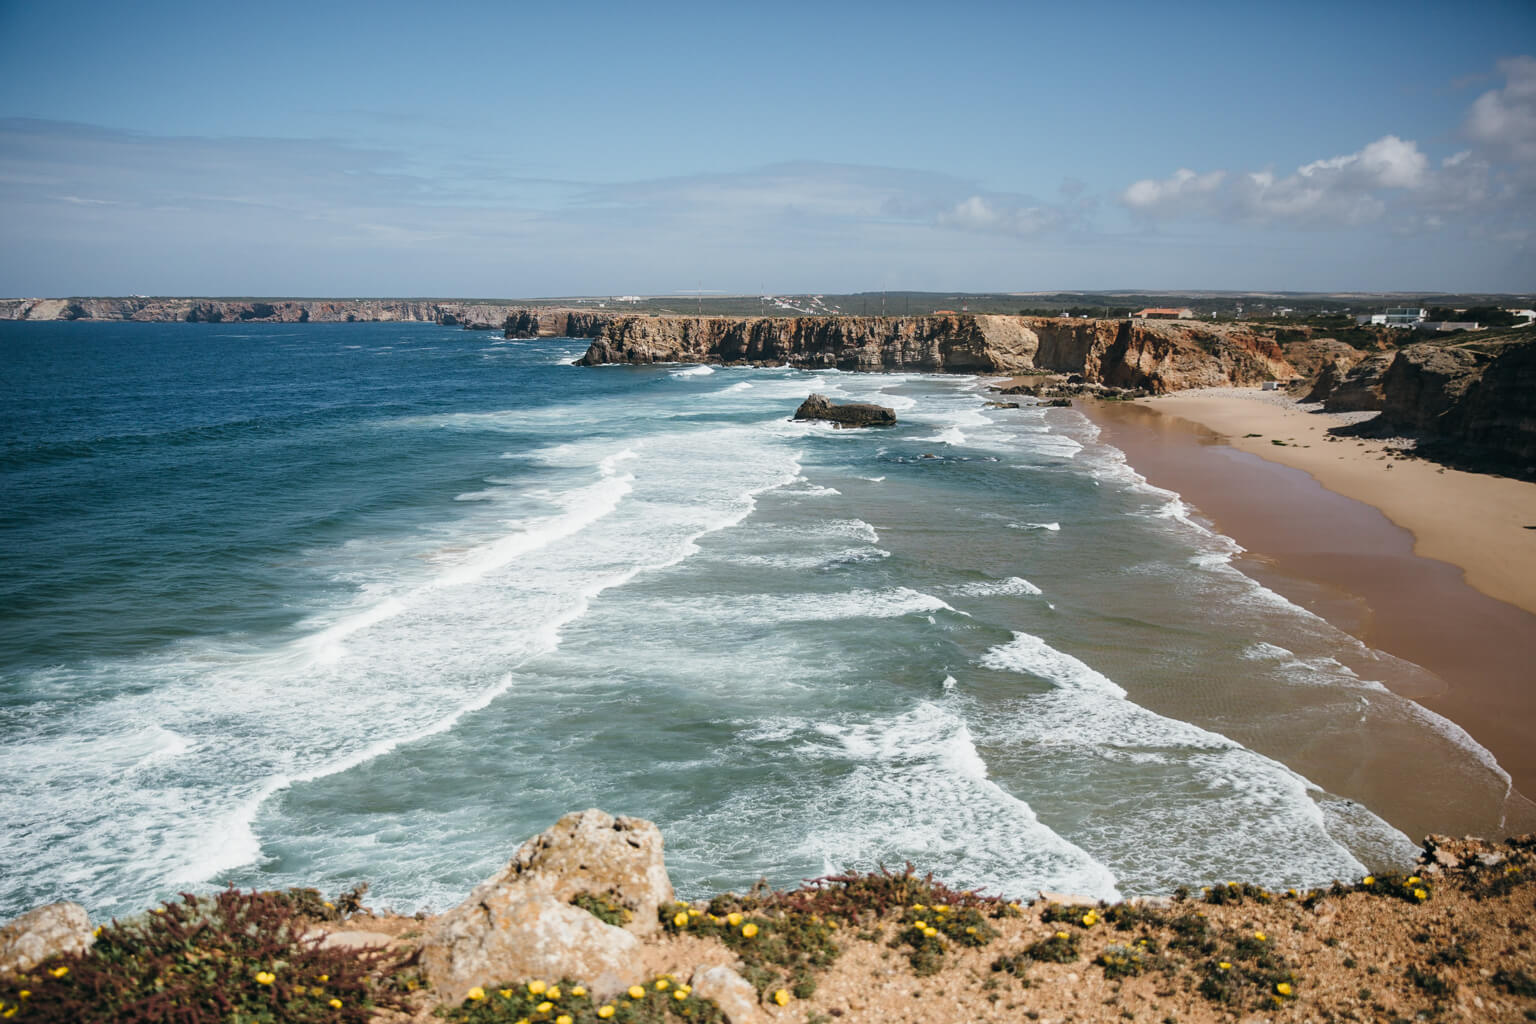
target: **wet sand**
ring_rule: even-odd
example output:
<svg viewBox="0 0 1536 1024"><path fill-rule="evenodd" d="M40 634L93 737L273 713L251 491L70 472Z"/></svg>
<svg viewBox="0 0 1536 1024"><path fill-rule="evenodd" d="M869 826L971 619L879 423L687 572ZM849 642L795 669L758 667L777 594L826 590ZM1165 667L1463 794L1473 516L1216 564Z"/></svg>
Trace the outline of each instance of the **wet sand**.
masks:
<svg viewBox="0 0 1536 1024"><path fill-rule="evenodd" d="M1454 525L1459 536L1424 544L1435 523L1421 524L1419 537L1391 521L1380 509L1357 498L1371 493L1356 482L1353 498L1329 489L1308 473L1236 448L1227 437L1182 416L1187 405L1078 402L1078 407L1102 429L1104 440L1125 452L1129 463L1155 485L1179 492L1198 513L1248 550L1236 563L1240 570L1377 649L1420 665L1437 677L1440 685L1382 680L1402 694L1458 724L1495 756L1516 789L1506 808L1506 831L1536 828L1536 806L1524 797L1536 792L1536 614L1478 591L1463 578L1463 567L1415 552L1415 547L1485 556L1478 542L1522 504L1476 503L1481 488L1466 488L1461 477L1418 462L1417 488L1439 488L1423 500L1435 508L1462 508L1466 515ZM1387 473L1375 447L1309 438L1283 415L1308 416L1265 401L1226 397L1222 413L1270 439L1278 422L1288 426L1296 445L1311 444L1332 461L1355 461L1354 478L1366 482ZM1516 563L1499 577L1536 577L1536 557L1522 562L1518 545L1505 545L1500 557ZM1536 520L1536 486L1488 478L1490 482L1531 488L1530 516ZM1396 462L1392 474L1410 463Z"/></svg>

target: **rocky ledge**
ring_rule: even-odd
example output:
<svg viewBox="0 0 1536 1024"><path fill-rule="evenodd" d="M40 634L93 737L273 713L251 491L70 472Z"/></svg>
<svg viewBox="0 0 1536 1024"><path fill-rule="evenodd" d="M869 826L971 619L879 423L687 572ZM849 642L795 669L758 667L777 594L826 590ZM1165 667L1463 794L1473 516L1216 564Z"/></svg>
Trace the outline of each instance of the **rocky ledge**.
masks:
<svg viewBox="0 0 1536 1024"><path fill-rule="evenodd" d="M1028 901L955 889L909 870L822 878L787 892L764 888L679 901L665 870L661 834L652 823L591 810L567 816L519 847L507 865L446 914L399 916L364 909L357 889L327 901L314 890L185 896L142 915L93 927L82 909L69 903L38 909L0 928L0 1017L35 1021L336 1021L582 1024L801 1022L1160 1021L1529 1020L1536 1007L1536 954L1532 948L1536 836L1493 842L1430 836L1416 866L1304 890L1275 891L1234 882L1113 904L1045 892Z"/></svg>

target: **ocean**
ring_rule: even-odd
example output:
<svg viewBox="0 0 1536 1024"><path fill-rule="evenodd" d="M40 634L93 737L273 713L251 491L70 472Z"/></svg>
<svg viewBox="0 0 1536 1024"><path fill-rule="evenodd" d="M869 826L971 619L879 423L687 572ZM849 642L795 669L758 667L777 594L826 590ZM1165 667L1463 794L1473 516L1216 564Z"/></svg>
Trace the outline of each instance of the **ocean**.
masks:
<svg viewBox="0 0 1536 1024"><path fill-rule="evenodd" d="M983 378L672 365L575 368L583 340L516 341L429 324L136 324L0 324L0 917L60 898L80 901L96 916L130 913L184 890L305 885L333 892L367 880L374 906L446 909L563 813L593 806L658 822L673 880L685 896L909 862L952 883L1025 898L1044 888L1112 899L1234 879L1299 888L1411 861L1423 831L1495 829L1509 779L1463 731L1388 690L1386 682L1427 684L1423 670L1373 650L1239 572L1239 549L1168 492L1149 486L1075 409L989 407ZM896 428L846 431L789 418L810 391L894 407Z"/></svg>

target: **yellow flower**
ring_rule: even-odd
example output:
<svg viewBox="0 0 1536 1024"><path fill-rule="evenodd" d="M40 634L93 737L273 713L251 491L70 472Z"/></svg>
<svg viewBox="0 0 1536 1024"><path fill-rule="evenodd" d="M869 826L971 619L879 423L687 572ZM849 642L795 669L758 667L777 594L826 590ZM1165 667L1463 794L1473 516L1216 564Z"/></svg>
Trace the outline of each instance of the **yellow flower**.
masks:
<svg viewBox="0 0 1536 1024"><path fill-rule="evenodd" d="M1057 931L1054 936L1058 939L1064 940L1068 938L1069 936L1068 932L1064 931Z"/></svg>
<svg viewBox="0 0 1536 1024"><path fill-rule="evenodd" d="M1428 895L1427 891L1421 888L1418 888L1413 891L1413 895L1420 901L1427 899Z"/></svg>
<svg viewBox="0 0 1536 1024"><path fill-rule="evenodd" d="M1373 885L1375 883L1375 879L1373 875L1367 875L1362 880L1362 884L1369 886Z"/></svg>
<svg viewBox="0 0 1536 1024"><path fill-rule="evenodd" d="M726 919L730 926L735 927L739 926L743 919L743 915L738 912L732 912L727 915Z"/></svg>
<svg viewBox="0 0 1536 1024"><path fill-rule="evenodd" d="M689 915L680 912L673 917L673 924L680 929L686 927L689 922Z"/></svg>
<svg viewBox="0 0 1536 1024"><path fill-rule="evenodd" d="M570 994L574 997L580 998L587 994L586 990L583 986L577 985L570 990Z"/></svg>
<svg viewBox="0 0 1536 1024"><path fill-rule="evenodd" d="M553 1003L546 1000L538 1004L535 1008L536 1012L543 1013L547 1013L553 1009Z"/></svg>
<svg viewBox="0 0 1536 1024"><path fill-rule="evenodd" d="M696 917L701 916L701 911L695 908L690 908L687 913L689 917Z"/></svg>
<svg viewBox="0 0 1536 1024"><path fill-rule="evenodd" d="M680 989L673 991L673 995L676 1000L680 1001L687 1000L688 994Z"/></svg>
<svg viewBox="0 0 1536 1024"><path fill-rule="evenodd" d="M742 927L742 935L747 938L751 938L758 934L759 929L757 925L749 922Z"/></svg>
<svg viewBox="0 0 1536 1024"><path fill-rule="evenodd" d="M1291 985L1287 982L1280 982L1276 984L1276 991L1282 996L1288 996L1292 995L1293 990Z"/></svg>
<svg viewBox="0 0 1536 1024"><path fill-rule="evenodd" d="M1095 911L1090 911L1081 918L1082 924L1086 927L1091 927L1095 925L1099 919Z"/></svg>
<svg viewBox="0 0 1536 1024"><path fill-rule="evenodd" d="M64 965L49 970L48 972L53 978L58 979L63 977L68 974L69 970L68 966Z"/></svg>
<svg viewBox="0 0 1536 1024"><path fill-rule="evenodd" d="M930 938L937 935L937 929L932 927L924 929L924 936Z"/></svg>
<svg viewBox="0 0 1536 1024"><path fill-rule="evenodd" d="M658 991L664 991L669 987L670 983L667 978L658 978L654 983L654 988Z"/></svg>
<svg viewBox="0 0 1536 1024"><path fill-rule="evenodd" d="M547 990L548 986L543 980L534 980L527 983L527 988L529 993L536 996L544 994Z"/></svg>
<svg viewBox="0 0 1536 1024"><path fill-rule="evenodd" d="M685 984L678 986L677 990L685 996L691 994L692 990L691 986Z"/></svg>
<svg viewBox="0 0 1536 1024"><path fill-rule="evenodd" d="M509 1000L512 998L513 990L511 989L499 989L498 991L502 998Z"/></svg>
<svg viewBox="0 0 1536 1024"><path fill-rule="evenodd" d="M321 974L317 977L320 982L325 983L329 981L329 974Z"/></svg>
<svg viewBox="0 0 1536 1024"><path fill-rule="evenodd" d="M102 934L103 926L97 925L93 932L93 936L98 937Z"/></svg>
<svg viewBox="0 0 1536 1024"><path fill-rule="evenodd" d="M477 986L470 989L466 995L469 1000L474 1001L482 1001L487 997L483 987Z"/></svg>
<svg viewBox="0 0 1536 1024"><path fill-rule="evenodd" d="M913 923L915 928L922 929L926 929L928 926L926 920L919 920Z"/></svg>
<svg viewBox="0 0 1536 1024"><path fill-rule="evenodd" d="M556 1024L573 1024L573 1019L570 1015L562 1014L556 1018Z"/></svg>
<svg viewBox="0 0 1536 1024"><path fill-rule="evenodd" d="M341 1009L343 1005L342 1001L338 998L333 998L329 1000L329 1005L334 1009Z"/></svg>
<svg viewBox="0 0 1536 1024"><path fill-rule="evenodd" d="M1254 938L1258 941L1262 942L1267 941L1267 937L1265 933L1261 931L1256 931L1254 934Z"/></svg>
<svg viewBox="0 0 1536 1024"><path fill-rule="evenodd" d="M611 1005L605 1004L597 1009L597 1016L601 1019L609 1019L615 1014L615 1008Z"/></svg>
<svg viewBox="0 0 1536 1024"><path fill-rule="evenodd" d="M547 998L550 1000L555 1000L560 998L562 993L558 986L550 986L547 991Z"/></svg>
<svg viewBox="0 0 1536 1024"><path fill-rule="evenodd" d="M324 901L323 905L329 909L335 909L335 904L330 901Z"/></svg>
<svg viewBox="0 0 1536 1024"><path fill-rule="evenodd" d="M1408 878L1406 884L1411 885L1418 885L1422 881L1420 877L1415 875Z"/></svg>
<svg viewBox="0 0 1536 1024"><path fill-rule="evenodd" d="M265 971L256 972L255 980L258 984L270 986L275 980L275 974Z"/></svg>
<svg viewBox="0 0 1536 1024"><path fill-rule="evenodd" d="M787 1005L791 998L790 992L782 988L775 991L773 995L774 1002L781 1007Z"/></svg>
<svg viewBox="0 0 1536 1024"><path fill-rule="evenodd" d="M973 926L969 926L965 929L965 933L969 935L973 935L977 934L977 929Z"/></svg>
<svg viewBox="0 0 1536 1024"><path fill-rule="evenodd" d="M1231 966L1230 962L1224 961L1220 961L1218 964L1218 968L1221 970L1229 970Z"/></svg>
<svg viewBox="0 0 1536 1024"><path fill-rule="evenodd" d="M922 911L927 909L924 904L918 903L912 905L912 909L916 911Z"/></svg>
<svg viewBox="0 0 1536 1024"><path fill-rule="evenodd" d="M639 985L629 987L627 995L632 999L638 1000L644 998L645 994L645 990Z"/></svg>

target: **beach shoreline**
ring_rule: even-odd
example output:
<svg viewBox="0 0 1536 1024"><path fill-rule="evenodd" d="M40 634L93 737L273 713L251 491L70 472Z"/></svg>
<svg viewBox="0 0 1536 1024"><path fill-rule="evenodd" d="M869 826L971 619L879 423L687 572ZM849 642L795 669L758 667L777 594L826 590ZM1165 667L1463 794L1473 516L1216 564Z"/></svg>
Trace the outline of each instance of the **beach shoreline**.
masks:
<svg viewBox="0 0 1536 1024"><path fill-rule="evenodd" d="M1425 668L1440 685L1387 686L1460 726L1495 757L1513 781L1505 816L1506 829L1530 828L1536 810L1526 796L1536 792L1536 755L1528 741L1536 726L1536 691L1529 679L1536 653L1536 530L1524 530L1521 513L1536 521L1536 484L1459 472L1390 453L1388 442L1330 437L1326 430L1351 418L1307 411L1282 394L1251 389L1221 389L1213 393L1191 392L1133 402L1078 402L1079 409L1151 484L1176 491L1203 517L1245 549L1237 564L1242 571L1376 649Z"/></svg>

